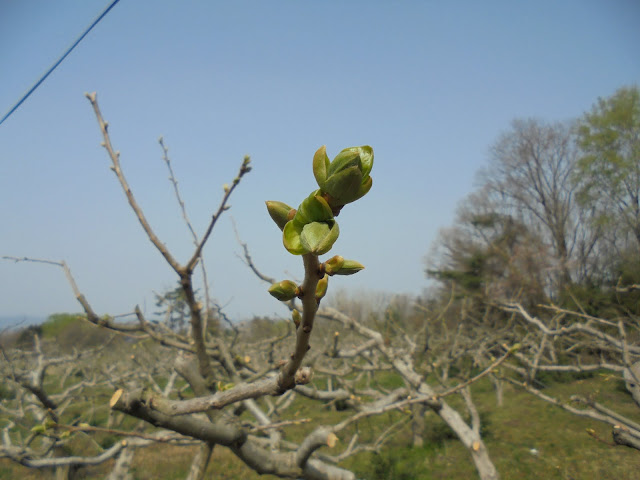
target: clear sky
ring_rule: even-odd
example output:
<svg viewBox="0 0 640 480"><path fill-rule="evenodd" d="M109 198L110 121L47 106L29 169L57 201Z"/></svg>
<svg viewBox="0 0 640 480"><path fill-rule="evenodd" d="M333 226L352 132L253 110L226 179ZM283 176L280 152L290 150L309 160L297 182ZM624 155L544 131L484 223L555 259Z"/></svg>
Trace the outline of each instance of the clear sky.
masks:
<svg viewBox="0 0 640 480"><path fill-rule="evenodd" d="M316 148L325 144L331 157L347 146L369 144L375 149L372 192L340 214L341 236L331 252L361 261L367 268L356 276L333 279L329 292L342 288L417 294L425 287L424 258L439 229L451 224L457 204L474 186L474 173L486 163L488 148L516 117L534 117L550 121L574 119L621 86L640 83L640 4L637 0L589 1L342 1L279 0L194 1L122 0L35 92L0 128L0 255L25 256L67 261L79 285L98 313L129 313L136 304L153 313L153 292L175 287L175 276L141 231L111 170L92 109L82 93L96 91L129 183L159 236L182 262L191 254L192 242L180 216L157 139L163 134L194 226L202 233L221 198L223 184L232 181L245 154L251 155L254 168L233 195L230 213L221 219L205 251L213 295L233 319L286 313L240 260L231 217L260 270L276 278L302 277L301 258L289 255L282 246L280 232L267 215L264 200L280 200L296 206L315 186L310 163ZM103 0L0 0L0 112L2 116L110 2ZM0 316L42 315L80 310L60 268L0 261Z"/></svg>

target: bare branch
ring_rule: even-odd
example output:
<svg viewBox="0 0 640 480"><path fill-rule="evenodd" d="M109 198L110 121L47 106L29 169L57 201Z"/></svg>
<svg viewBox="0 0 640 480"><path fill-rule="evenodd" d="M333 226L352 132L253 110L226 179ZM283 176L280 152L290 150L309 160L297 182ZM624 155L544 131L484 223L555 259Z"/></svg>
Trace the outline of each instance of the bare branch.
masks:
<svg viewBox="0 0 640 480"><path fill-rule="evenodd" d="M230 186L225 186L225 193L216 213L213 216L205 233L191 258L185 266L183 272L188 273L192 272L197 262L201 252L209 237L218 219L222 213L228 209L227 203L233 191L237 186L244 175L251 171L249 156L245 156L240 168L238 175L235 177Z"/></svg>
<svg viewBox="0 0 640 480"><path fill-rule="evenodd" d="M107 151L112 163L111 169L116 175L124 191L128 201L149 239L175 271L179 274L182 269L180 265L170 253L164 244L157 237L147 220L142 210L136 200L127 182L120 165L120 153L113 149L108 131L108 124L103 118L97 100L97 95L95 92L90 94L86 93L85 95L92 105L104 139L102 145Z"/></svg>

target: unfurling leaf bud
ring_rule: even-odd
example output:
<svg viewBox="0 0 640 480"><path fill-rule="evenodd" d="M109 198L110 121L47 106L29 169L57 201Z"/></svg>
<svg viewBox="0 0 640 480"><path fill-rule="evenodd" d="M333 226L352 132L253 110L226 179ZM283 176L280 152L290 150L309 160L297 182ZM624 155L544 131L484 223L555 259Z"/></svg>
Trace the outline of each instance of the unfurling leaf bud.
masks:
<svg viewBox="0 0 640 480"><path fill-rule="evenodd" d="M304 225L301 232L300 237L301 246L309 253L316 255L321 255L327 253L331 248L339 236L339 229L338 224L332 220L327 222L314 222Z"/></svg>
<svg viewBox="0 0 640 480"><path fill-rule="evenodd" d="M277 283L272 284L268 291L272 296L281 301L287 301L291 300L296 297L299 290L297 286L293 281L289 280L284 280Z"/></svg>
<svg viewBox="0 0 640 480"><path fill-rule="evenodd" d="M317 190L309 195L300 205L297 210L291 209L287 217L289 221L285 223L283 230L283 244L290 253L297 255L311 253L318 255L328 252L337 239L339 234L338 226L333 217L333 212L326 199L318 195L321 191ZM292 219L291 212L295 212Z"/></svg>
<svg viewBox="0 0 640 480"><path fill-rule="evenodd" d="M303 200L297 211L296 211L294 219L299 223L304 225L313 222L320 222L329 220L333 218L333 212L325 199L319 195L320 191L316 190Z"/></svg>
<svg viewBox="0 0 640 480"><path fill-rule="evenodd" d="M282 231L286 223L291 219L289 215L293 209L294 213L296 211L286 204L282 202L276 201L265 201L270 216Z"/></svg>
<svg viewBox="0 0 640 480"><path fill-rule="evenodd" d="M328 275L324 275L324 277L319 280L316 287L316 292L315 296L317 301L319 302L326 294L328 286Z"/></svg>
<svg viewBox="0 0 640 480"><path fill-rule="evenodd" d="M285 247L291 254L300 255L308 253L308 251L302 246L300 236L302 231L303 225L298 222L294 218L294 220L287 222L283 230L283 243Z"/></svg>
<svg viewBox="0 0 640 480"><path fill-rule="evenodd" d="M363 265L356 261L352 260L344 260L343 264L339 270L334 273L337 275L351 275L356 273L365 268Z"/></svg>
<svg viewBox="0 0 640 480"><path fill-rule="evenodd" d="M293 309L292 314L292 318L296 329L300 326L301 320L302 318L300 313L297 309Z"/></svg>
<svg viewBox="0 0 640 480"><path fill-rule="evenodd" d="M364 196L370 189L372 185L370 174L373 164L373 149L367 145L359 147L352 147L342 150L330 163L326 154L326 147L321 147L314 156L313 163L314 175L323 195L336 216L344 204L350 203Z"/></svg>
<svg viewBox="0 0 640 480"><path fill-rule="evenodd" d="M329 168L330 164L329 158L326 153L326 146L321 146L316 152L313 159L313 172L317 182L321 188L326 180L327 176L327 172Z"/></svg>

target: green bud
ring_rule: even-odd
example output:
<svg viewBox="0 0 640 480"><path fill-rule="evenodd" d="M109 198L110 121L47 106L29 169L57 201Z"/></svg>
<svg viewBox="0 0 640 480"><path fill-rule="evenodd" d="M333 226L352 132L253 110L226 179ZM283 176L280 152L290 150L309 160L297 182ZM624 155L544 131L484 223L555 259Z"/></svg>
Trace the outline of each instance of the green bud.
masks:
<svg viewBox="0 0 640 480"><path fill-rule="evenodd" d="M352 260L345 260L339 270L333 274L340 275L351 275L356 273L365 268L363 265L356 261Z"/></svg>
<svg viewBox="0 0 640 480"><path fill-rule="evenodd" d="M323 146L318 149L314 155L313 162L313 169L314 175L319 186L322 188L322 186L326 180L327 176L327 172L329 168L330 162L327 156L326 151L326 146Z"/></svg>
<svg viewBox="0 0 640 480"><path fill-rule="evenodd" d="M301 204L295 214L294 219L304 225L313 222L320 222L329 220L333 218L333 213L328 203L323 197L319 196L320 190L316 190L309 195Z"/></svg>
<svg viewBox="0 0 640 480"><path fill-rule="evenodd" d="M317 285L316 288L316 292L315 296L317 301L319 302L326 294L328 286L328 275L324 275L324 277L319 280Z"/></svg>
<svg viewBox="0 0 640 480"><path fill-rule="evenodd" d="M332 257L323 263L322 267L324 271L327 275L331 276L337 273L342 267L345 261L343 257L339 255L335 255L337 256Z"/></svg>
<svg viewBox="0 0 640 480"><path fill-rule="evenodd" d="M357 167L360 171L362 167L359 152L351 149L344 149L338 154L330 164L326 174L328 174L327 178L344 170L354 167Z"/></svg>
<svg viewBox="0 0 640 480"><path fill-rule="evenodd" d="M268 291L272 296L281 301L287 301L291 300L296 297L299 290L297 286L293 281L287 280L283 280L283 281L272 284Z"/></svg>
<svg viewBox="0 0 640 480"><path fill-rule="evenodd" d="M353 151L358 152L360 158L362 170L363 179L368 178L372 169L373 165L374 155L372 147L365 145L366 146L350 147L345 149L340 153L347 151Z"/></svg>
<svg viewBox="0 0 640 480"><path fill-rule="evenodd" d="M314 157L314 174L321 190L335 214L339 211L341 207L362 197L370 190L372 183L370 175L374 157L372 148L367 146L353 147L342 150L327 167L325 149L321 148Z"/></svg>
<svg viewBox="0 0 640 480"><path fill-rule="evenodd" d="M283 230L283 243L285 247L291 254L298 255L309 253L307 249L303 246L300 238L304 225L294 218L294 219L286 224Z"/></svg>
<svg viewBox="0 0 640 480"><path fill-rule="evenodd" d="M357 165L342 170L330 176L324 184L323 191L327 192L334 199L336 204L344 205L353 201L357 197L362 181L362 174L360 169Z"/></svg>
<svg viewBox="0 0 640 480"><path fill-rule="evenodd" d="M339 235L339 228L337 222L332 220L328 222L314 222L304 225L300 237L300 241L303 248L309 253L316 255L321 255L327 253L332 247Z"/></svg>
<svg viewBox="0 0 640 480"><path fill-rule="evenodd" d="M292 317L294 324L296 328L297 329L300 325L302 319L301 314L297 309L293 309L292 313Z"/></svg>
<svg viewBox="0 0 640 480"><path fill-rule="evenodd" d="M362 182L359 188L357 193L350 202L353 202L361 198L368 193L372 186L372 179L371 177L367 177L367 179Z"/></svg>
<svg viewBox="0 0 640 480"><path fill-rule="evenodd" d="M290 212L295 209L282 202L276 201L265 201L270 216L282 231L286 223L292 218L289 218Z"/></svg>

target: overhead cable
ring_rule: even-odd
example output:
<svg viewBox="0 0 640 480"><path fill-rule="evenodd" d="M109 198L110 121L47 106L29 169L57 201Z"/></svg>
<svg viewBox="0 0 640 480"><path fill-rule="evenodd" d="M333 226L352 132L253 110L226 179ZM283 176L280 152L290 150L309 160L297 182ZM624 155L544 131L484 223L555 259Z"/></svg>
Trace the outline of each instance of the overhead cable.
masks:
<svg viewBox="0 0 640 480"><path fill-rule="evenodd" d="M4 116L0 121L0 125L13 113L44 81L85 37L106 15L120 0L113 0L111 3L92 23L70 47L65 52L46 72L27 92Z"/></svg>

